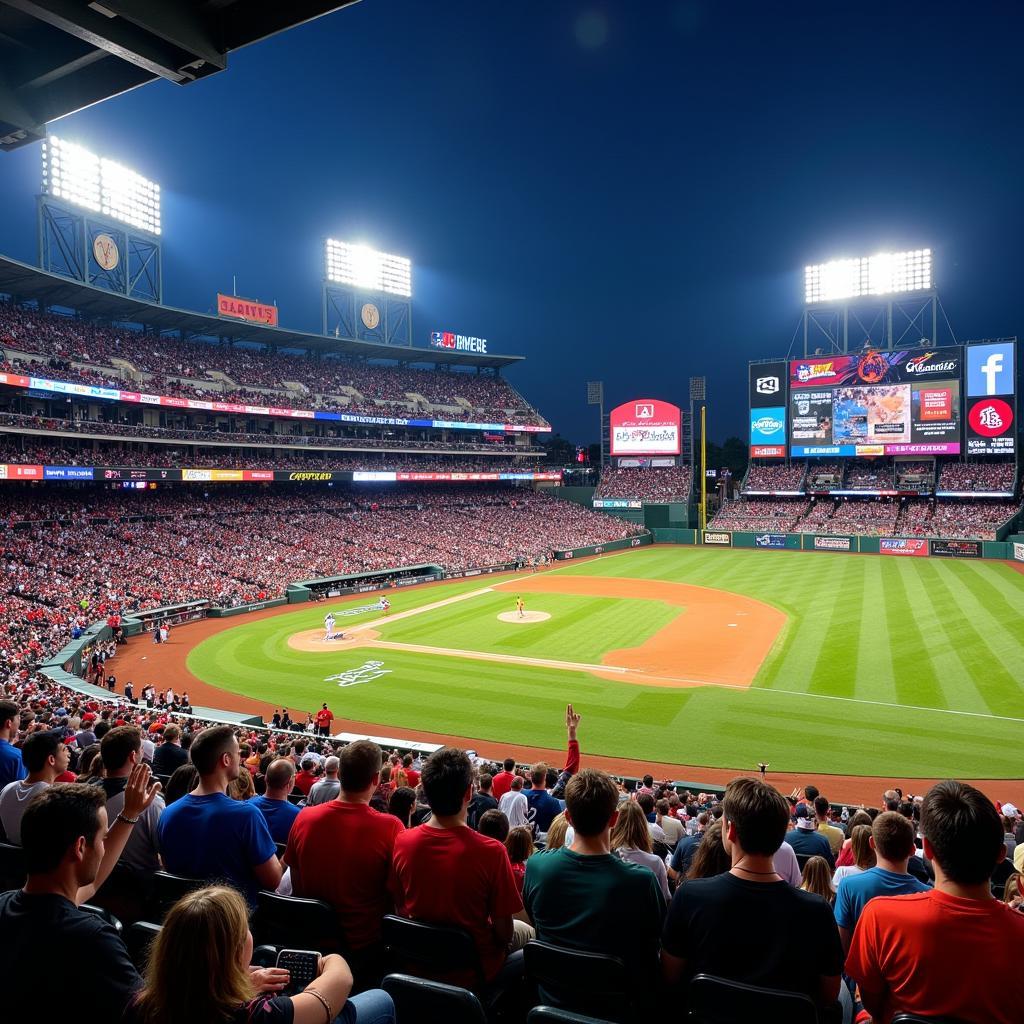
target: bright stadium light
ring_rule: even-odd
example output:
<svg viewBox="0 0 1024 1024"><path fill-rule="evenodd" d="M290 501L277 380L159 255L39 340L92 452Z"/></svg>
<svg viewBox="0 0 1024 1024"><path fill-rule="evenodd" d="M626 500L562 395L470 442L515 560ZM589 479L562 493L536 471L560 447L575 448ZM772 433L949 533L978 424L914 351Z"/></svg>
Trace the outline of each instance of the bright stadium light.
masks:
<svg viewBox="0 0 1024 1024"><path fill-rule="evenodd" d="M376 251L366 246L327 238L325 247L326 277L328 281L344 284L369 291L380 291L406 297L411 297L411 263L409 259Z"/></svg>
<svg viewBox="0 0 1024 1024"><path fill-rule="evenodd" d="M113 160L99 157L83 147L50 135L43 145L43 192L155 235L161 235L160 186Z"/></svg>
<svg viewBox="0 0 1024 1024"><path fill-rule="evenodd" d="M932 256L930 248L892 253L882 253L869 257L839 260L805 267L805 302L812 304L868 296L925 290L932 288Z"/></svg>

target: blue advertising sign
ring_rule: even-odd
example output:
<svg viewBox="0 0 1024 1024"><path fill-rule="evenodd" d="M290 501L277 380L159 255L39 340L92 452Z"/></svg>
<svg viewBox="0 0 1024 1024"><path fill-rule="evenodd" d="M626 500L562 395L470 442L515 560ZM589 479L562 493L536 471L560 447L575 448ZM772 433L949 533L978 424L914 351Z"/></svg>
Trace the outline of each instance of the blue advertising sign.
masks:
<svg viewBox="0 0 1024 1024"><path fill-rule="evenodd" d="M89 480L94 480L94 467L72 466L49 466L44 466L44 479Z"/></svg>
<svg viewBox="0 0 1024 1024"><path fill-rule="evenodd" d="M750 445L768 444L784 445L786 438L786 411L784 406L775 406L766 408L754 408L750 410Z"/></svg>
<svg viewBox="0 0 1024 1024"><path fill-rule="evenodd" d="M1014 395L1015 388L1014 345L1009 343L967 345L967 396L972 397L1004 395Z"/></svg>
<svg viewBox="0 0 1024 1024"><path fill-rule="evenodd" d="M754 537L755 546L761 548L773 548L780 549L786 547L786 535L782 534L759 534Z"/></svg>

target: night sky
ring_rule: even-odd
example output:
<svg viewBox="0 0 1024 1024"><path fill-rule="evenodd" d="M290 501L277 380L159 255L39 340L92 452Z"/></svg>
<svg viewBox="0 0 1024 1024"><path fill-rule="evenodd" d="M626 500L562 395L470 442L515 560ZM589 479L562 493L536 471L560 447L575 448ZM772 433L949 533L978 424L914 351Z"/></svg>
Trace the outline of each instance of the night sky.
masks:
<svg viewBox="0 0 1024 1024"><path fill-rule="evenodd" d="M804 263L900 248L932 247L940 296L958 340L1016 334L1024 323L1018 252L1023 221L1020 49L1024 16L1018 3L696 2L692 0L520 0L367 0L230 56L228 71L186 88L158 82L53 124L50 130L138 169L162 185L166 302L205 311L237 274L239 294L278 303L283 326L319 331L323 237L359 240L413 259L414 341L425 346L432 329L486 337L491 350L529 357L510 377L565 436L582 443L597 439L596 413L585 405L585 380L604 379L609 403L650 396L685 403L690 375L708 376L710 435L745 434L746 360L787 353L800 320ZM0 252L34 263L39 146L0 156Z"/></svg>

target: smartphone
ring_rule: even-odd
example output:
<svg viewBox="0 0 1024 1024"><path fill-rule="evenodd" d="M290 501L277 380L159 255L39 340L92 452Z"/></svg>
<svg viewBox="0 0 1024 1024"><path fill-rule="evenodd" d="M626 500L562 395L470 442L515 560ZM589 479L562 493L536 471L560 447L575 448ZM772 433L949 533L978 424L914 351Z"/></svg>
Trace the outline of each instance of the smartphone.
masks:
<svg viewBox="0 0 1024 1024"><path fill-rule="evenodd" d="M286 949L280 951L277 958L276 967L288 970L290 975L289 982L282 994L292 996L301 993L318 975L320 956L316 951L307 951Z"/></svg>

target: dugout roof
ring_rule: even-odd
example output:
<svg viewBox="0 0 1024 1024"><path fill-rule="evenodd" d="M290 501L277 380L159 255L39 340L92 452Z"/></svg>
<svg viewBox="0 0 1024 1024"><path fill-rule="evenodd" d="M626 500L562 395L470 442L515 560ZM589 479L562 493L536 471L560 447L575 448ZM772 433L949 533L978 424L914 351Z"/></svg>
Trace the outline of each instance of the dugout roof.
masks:
<svg viewBox="0 0 1024 1024"><path fill-rule="evenodd" d="M183 86L226 69L231 51L350 5L356 0L95 0L0 0L0 149L10 150L45 137L46 123L160 78Z"/></svg>
<svg viewBox="0 0 1024 1024"><path fill-rule="evenodd" d="M456 365L477 368L501 369L523 361L523 355L488 355L341 339L329 336L260 325L143 301L77 282L7 257L0 256L0 294L10 295L20 301L32 300L44 307L56 306L76 311L87 318L105 322L139 324L159 332L178 332L186 336L219 338L285 348L338 354L361 358L439 365Z"/></svg>

